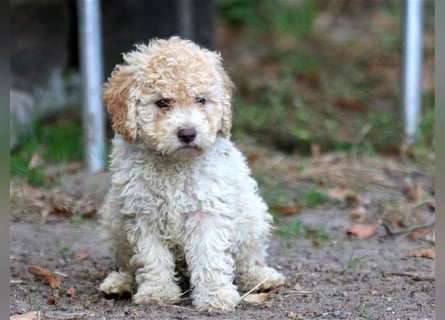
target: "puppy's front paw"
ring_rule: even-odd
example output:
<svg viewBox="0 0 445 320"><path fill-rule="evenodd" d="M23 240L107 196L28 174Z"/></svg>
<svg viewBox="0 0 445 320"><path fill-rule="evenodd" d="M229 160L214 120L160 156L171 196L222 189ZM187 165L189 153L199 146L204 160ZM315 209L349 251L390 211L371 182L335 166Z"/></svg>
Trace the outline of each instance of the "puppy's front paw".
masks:
<svg viewBox="0 0 445 320"><path fill-rule="evenodd" d="M259 291L268 291L275 288L282 286L285 282L285 277L280 273L274 269L266 266L262 267L256 267L248 269L236 277L235 282L238 286L241 291L248 291L260 284L258 288Z"/></svg>
<svg viewBox="0 0 445 320"><path fill-rule="evenodd" d="M133 302L136 304L157 304L162 305L173 304L179 302L181 296L181 292L179 287L175 283L162 285L160 284L151 284L144 283L140 284L136 293L133 297Z"/></svg>
<svg viewBox="0 0 445 320"><path fill-rule="evenodd" d="M128 272L120 272L112 271L105 279L100 286L99 290L103 292L107 295L122 295L131 294L133 289L134 279L132 275Z"/></svg>
<svg viewBox="0 0 445 320"><path fill-rule="evenodd" d="M284 285L285 281L285 277L280 273L274 269L272 268L266 267L268 268L265 268L264 274L268 274L268 275L267 279L263 282L259 289L262 290L270 290L281 286Z"/></svg>
<svg viewBox="0 0 445 320"><path fill-rule="evenodd" d="M206 290L195 290L193 294L193 305L198 311L212 313L220 313L232 311L234 310L236 306L240 301L240 296L238 292L234 286L228 286L226 287L222 287L212 291Z"/></svg>

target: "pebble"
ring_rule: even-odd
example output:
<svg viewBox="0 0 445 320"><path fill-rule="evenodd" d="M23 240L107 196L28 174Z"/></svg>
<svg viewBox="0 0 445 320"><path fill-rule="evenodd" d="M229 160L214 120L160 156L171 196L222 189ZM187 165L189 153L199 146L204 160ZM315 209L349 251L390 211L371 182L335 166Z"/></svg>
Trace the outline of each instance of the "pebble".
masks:
<svg viewBox="0 0 445 320"><path fill-rule="evenodd" d="M342 316L342 312L339 310L337 310L333 312L333 315L334 317L338 317Z"/></svg>

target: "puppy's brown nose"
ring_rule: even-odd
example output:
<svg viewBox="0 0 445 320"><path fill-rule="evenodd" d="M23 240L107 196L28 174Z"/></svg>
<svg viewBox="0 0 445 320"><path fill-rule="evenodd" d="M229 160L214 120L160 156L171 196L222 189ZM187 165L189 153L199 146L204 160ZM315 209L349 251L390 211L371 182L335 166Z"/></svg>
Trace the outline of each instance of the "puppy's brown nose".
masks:
<svg viewBox="0 0 445 320"><path fill-rule="evenodd" d="M178 137L180 141L187 143L192 142L195 138L197 133L195 129L193 128L188 128L184 129L180 129L177 133L177 137Z"/></svg>

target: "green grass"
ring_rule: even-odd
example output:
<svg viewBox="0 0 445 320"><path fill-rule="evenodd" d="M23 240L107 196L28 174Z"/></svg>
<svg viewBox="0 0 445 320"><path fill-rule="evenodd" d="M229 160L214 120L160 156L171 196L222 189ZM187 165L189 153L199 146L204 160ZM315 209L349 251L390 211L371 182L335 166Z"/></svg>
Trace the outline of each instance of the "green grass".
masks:
<svg viewBox="0 0 445 320"><path fill-rule="evenodd" d="M64 260L69 261L73 260L75 256L75 253L69 249L70 248L63 246L59 246L55 251L56 254L61 256Z"/></svg>
<svg viewBox="0 0 445 320"><path fill-rule="evenodd" d="M296 35L303 35L307 33L315 17L319 3L316 1L306 1L302 4L298 6L293 5L284 1L280 2L271 0L219 0L217 2L219 13L225 20L235 25L248 27L248 31L255 32L261 32L268 30L292 36Z"/></svg>
<svg viewBox="0 0 445 320"><path fill-rule="evenodd" d="M362 29L363 36L336 42L329 38L330 32L313 33L313 26L321 7L319 1L227 0L218 0L219 14L229 24L242 31L242 43L251 43L254 47L261 43L261 50L265 51L258 60L258 66L254 71L244 72L241 65L232 75L237 88L234 105L233 137L241 141L245 135L252 137L262 144L288 152L298 151L301 155L310 154L311 144L318 144L322 151L356 151L368 153L398 153L403 137L403 127L400 100L400 86L401 6L392 3L382 4L372 13L378 22ZM434 97L434 92L426 91L424 95L424 109L419 128L421 134L415 146L421 150L434 150L434 133L432 124L434 120ZM353 106L343 103L334 103L340 97L354 102ZM271 80L265 73L269 65L276 75ZM369 132L358 142L362 130L366 126L371 126ZM427 10L427 15L432 15L433 11ZM348 19L358 19L344 15ZM432 55L428 51L425 57Z"/></svg>
<svg viewBox="0 0 445 320"><path fill-rule="evenodd" d="M319 206L324 204L328 202L329 201L329 197L323 192L319 191L316 186L314 186L308 191L302 191L298 194L297 199L297 204L298 204L303 207L307 208L311 208Z"/></svg>
<svg viewBox="0 0 445 320"><path fill-rule="evenodd" d="M44 165L54 163L61 164L73 161L78 161L82 159L83 148L82 137L82 129L80 120L75 117L69 117L65 119L63 118L52 121L38 121L34 124L30 135L22 139L23 142L10 154L10 174L23 177L30 184L36 186L48 186L52 183L46 179L43 170ZM42 165L34 167L30 167L30 162L32 158L37 156L41 159Z"/></svg>
<svg viewBox="0 0 445 320"><path fill-rule="evenodd" d="M75 227L79 227L86 221L84 217L82 215L78 214L73 214L71 217L71 221Z"/></svg>
<svg viewBox="0 0 445 320"><path fill-rule="evenodd" d="M318 246L320 245L329 238L328 232L323 228L319 226L311 226L303 224L301 218L297 215L292 222L285 225L279 228L277 232L281 235L287 238L294 237L302 238L306 239L310 239L314 241L314 245Z"/></svg>
<svg viewBox="0 0 445 320"><path fill-rule="evenodd" d="M349 258L346 263L345 267L343 268L342 273L344 274L359 267L361 261L365 260L368 257L364 256L354 256L354 252L351 252L351 254Z"/></svg>

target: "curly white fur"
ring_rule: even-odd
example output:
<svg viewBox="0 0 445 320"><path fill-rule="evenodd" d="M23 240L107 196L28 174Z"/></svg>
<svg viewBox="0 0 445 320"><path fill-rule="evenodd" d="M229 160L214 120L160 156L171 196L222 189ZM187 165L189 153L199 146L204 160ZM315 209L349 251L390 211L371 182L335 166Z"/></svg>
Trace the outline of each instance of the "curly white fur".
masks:
<svg viewBox="0 0 445 320"><path fill-rule="evenodd" d="M250 171L243 156L230 140L232 84L224 70L218 54L199 47L192 42L173 37L167 40L153 40L147 45L138 45L136 50L124 56L126 64L117 66L104 86L103 99L111 115L116 135L113 141L110 169L113 181L100 212L101 220L112 246L118 271L112 271L99 287L106 294L133 293L133 301L138 304L149 303L168 304L178 302L181 296L180 283L184 277L190 280L193 304L198 311L224 312L233 310L240 300L239 290L248 290L264 280L260 289L270 289L284 284L284 277L265 263L268 236L272 219L263 200L258 194L257 185L250 175Z"/></svg>

